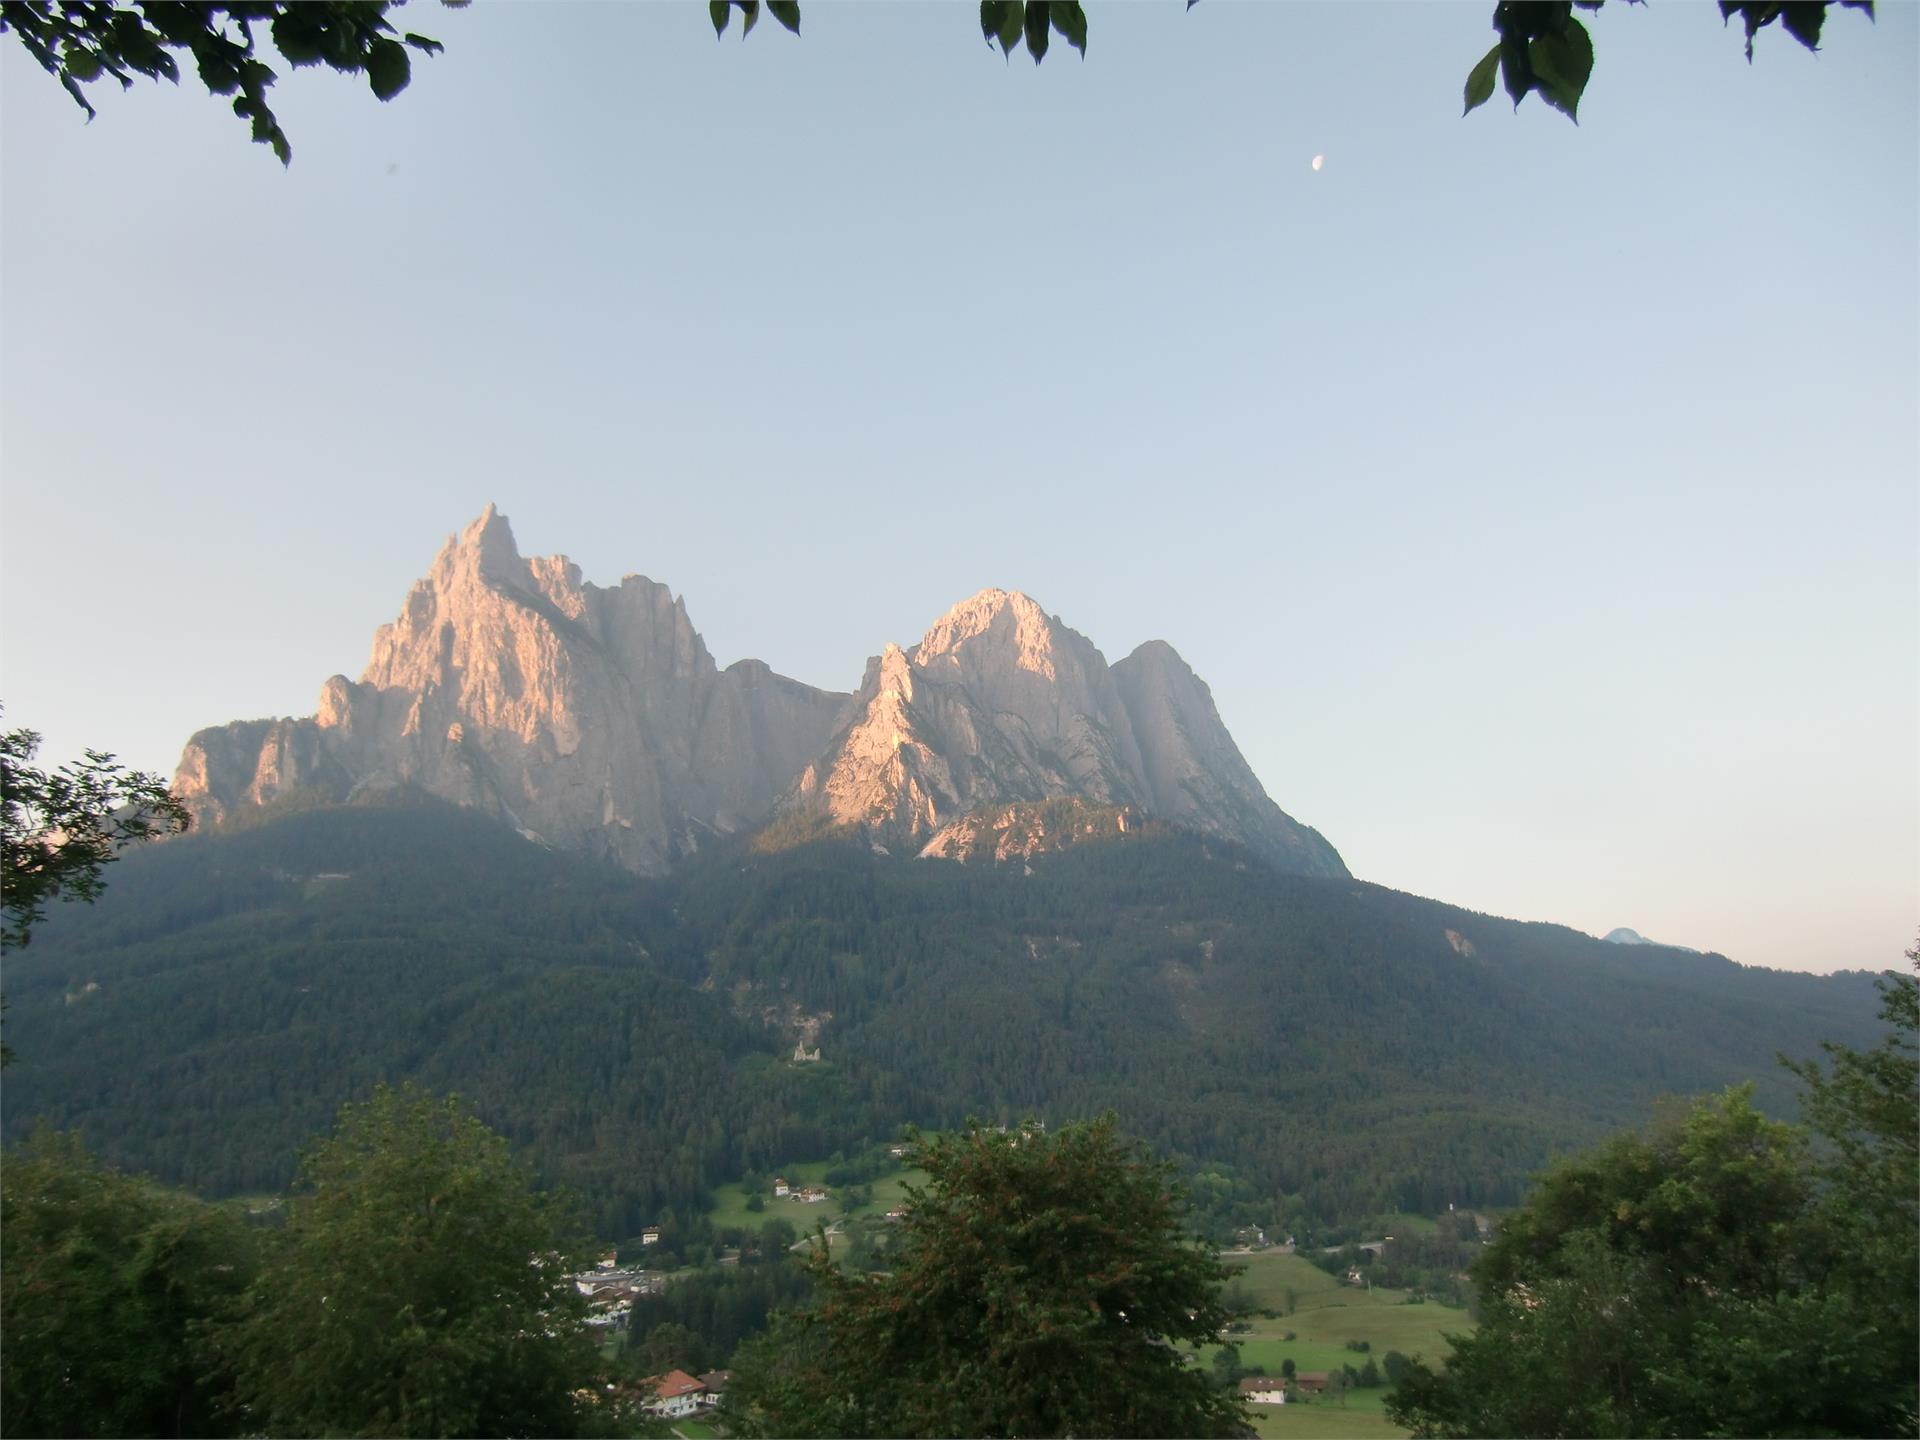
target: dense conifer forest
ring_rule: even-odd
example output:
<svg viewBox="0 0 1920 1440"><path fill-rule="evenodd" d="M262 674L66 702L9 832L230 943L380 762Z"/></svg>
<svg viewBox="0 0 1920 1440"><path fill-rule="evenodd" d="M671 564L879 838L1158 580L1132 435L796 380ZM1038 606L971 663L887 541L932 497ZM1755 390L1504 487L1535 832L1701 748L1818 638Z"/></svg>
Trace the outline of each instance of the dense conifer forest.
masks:
<svg viewBox="0 0 1920 1440"><path fill-rule="evenodd" d="M1640 1118L1651 1100L1753 1079L1761 1106L1791 1115L1794 1091L1775 1056L1874 1040L1876 995L1869 978L1772 972L1660 947L1614 947L1561 927L1499 920L1360 882L1280 876L1233 847L1176 834L1111 840L1001 865L906 859L833 837L773 852L727 843L658 882L544 848L478 815L409 799L285 814L242 830L187 837L127 857L94 907L63 907L8 962L8 1138L37 1123L80 1128L101 1156L213 1196L278 1191L340 1104L389 1079L462 1093L552 1181L578 1191L599 1234L618 1239L675 1214L692 1220L715 1183L926 1125L1082 1118L1105 1111L1187 1171L1201 1218L1220 1226L1274 1203L1319 1219L1514 1201L1547 1158ZM818 1061L793 1060L796 1040L819 1049Z"/></svg>

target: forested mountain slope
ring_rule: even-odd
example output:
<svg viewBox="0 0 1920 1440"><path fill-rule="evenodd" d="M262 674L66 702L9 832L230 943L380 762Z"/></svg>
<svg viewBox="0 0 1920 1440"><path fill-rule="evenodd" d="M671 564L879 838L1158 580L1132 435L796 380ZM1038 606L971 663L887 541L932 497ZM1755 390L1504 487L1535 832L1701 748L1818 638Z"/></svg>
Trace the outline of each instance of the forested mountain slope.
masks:
<svg viewBox="0 0 1920 1440"><path fill-rule="evenodd" d="M1548 1153L1642 1118L1649 1100L1755 1078L1761 1103L1786 1111L1792 1092L1774 1054L1809 1055L1822 1039L1871 1044L1876 997L1868 977L1782 974L1658 947L1616 947L1560 927L1499 920L1351 880L1282 875L1223 842L1172 833L1098 841L1002 865L907 859L832 840L775 853L713 852L656 881L528 843L501 824L435 801L314 810L152 848L121 861L96 907L65 907L8 961L6 1133L16 1137L37 1118L82 1127L102 1154L214 1194L274 1189L289 1179L296 1148L378 1079L409 1079L466 1093L550 1175L581 1190L602 1233L626 1236L727 1176L828 1152L901 1125L1119 1112L1123 1126L1222 1184L1293 1195L1322 1216L1511 1199ZM817 1063L792 1061L796 1038L821 1051Z"/></svg>

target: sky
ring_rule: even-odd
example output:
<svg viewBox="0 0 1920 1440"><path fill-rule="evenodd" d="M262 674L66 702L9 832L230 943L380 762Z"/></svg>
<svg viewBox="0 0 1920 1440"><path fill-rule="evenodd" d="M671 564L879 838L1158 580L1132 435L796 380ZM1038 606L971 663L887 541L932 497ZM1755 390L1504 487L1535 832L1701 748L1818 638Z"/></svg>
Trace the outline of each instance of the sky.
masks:
<svg viewBox="0 0 1920 1440"><path fill-rule="evenodd" d="M1808 971L1897 966L1920 921L1920 7L1833 15L1819 55L1768 29L1750 65L1711 5L1611 5L1588 19L1598 59L1577 127L1533 98L1460 115L1463 78L1491 42L1491 4L1092 3L1085 59L1057 43L1042 66L987 50L972 6L805 2L799 38L770 21L717 42L701 4L484 4L410 7L399 19L446 44L387 105L349 76L302 70L272 91L295 153L287 170L197 83L94 86L92 123L10 38L0 38L0 697L55 763L92 746L169 775L192 731L239 717L310 713L328 675L353 674L443 540L495 501L528 554L565 552L603 585L636 571L674 587L721 665L751 655L816 686L854 689L866 659L987 585L1024 589L1115 660L1149 638L1169 640L1205 680L1246 757L1283 809L1327 834L1359 877L1496 914L1645 936Z"/></svg>

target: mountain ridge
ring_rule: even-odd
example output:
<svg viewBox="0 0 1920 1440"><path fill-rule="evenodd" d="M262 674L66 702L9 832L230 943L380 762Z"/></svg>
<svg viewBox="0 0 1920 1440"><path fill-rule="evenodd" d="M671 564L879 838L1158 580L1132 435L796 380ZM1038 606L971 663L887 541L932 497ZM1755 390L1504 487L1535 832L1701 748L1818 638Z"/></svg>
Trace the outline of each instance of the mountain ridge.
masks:
<svg viewBox="0 0 1920 1440"><path fill-rule="evenodd" d="M9 965L7 1129L81 1124L104 1156L222 1194L284 1185L296 1146L375 1082L409 1080L466 1094L551 1176L589 1192L603 1234L616 1237L695 1206L714 1182L920 1125L1120 1112L1124 1125L1169 1155L1267 1196L1288 1192L1322 1215L1511 1201L1549 1155L1641 1119L1655 1097L1757 1080L1759 1103L1790 1116L1793 1085L1774 1055L1811 1056L1822 1038L1866 1046L1878 1035L1870 978L1769 971L1714 957L1608 944L1564 926L1506 920L1358 881L1283 873L1235 844L1172 829L1091 836L1016 864L926 864L849 835L757 854L742 837L712 845L659 879L524 840L503 820L402 788L145 848L120 862L98 904L57 910ZM784 1016L811 1016L820 1062L794 1066ZM1045 823L1100 824L1090 806L1056 800Z"/></svg>
<svg viewBox="0 0 1920 1440"><path fill-rule="evenodd" d="M311 717L230 722L198 731L183 750L175 788L207 825L297 794L338 802L366 790L406 785L505 819L532 839L612 858L633 872L658 875L717 836L757 830L779 815L808 810L869 831L875 843L924 847L944 828L984 808L1072 798L1248 843L1276 865L1304 873L1347 874L1333 846L1275 805L1234 744L1204 685L1165 642L1152 641L1111 667L1094 644L1022 592L987 588L953 606L908 650L889 643L851 695L804 685L751 658L719 669L692 623L682 596L641 574L601 588L564 556L522 557L506 517L491 504L463 531L448 538L393 620L377 629L362 678L330 677Z"/></svg>

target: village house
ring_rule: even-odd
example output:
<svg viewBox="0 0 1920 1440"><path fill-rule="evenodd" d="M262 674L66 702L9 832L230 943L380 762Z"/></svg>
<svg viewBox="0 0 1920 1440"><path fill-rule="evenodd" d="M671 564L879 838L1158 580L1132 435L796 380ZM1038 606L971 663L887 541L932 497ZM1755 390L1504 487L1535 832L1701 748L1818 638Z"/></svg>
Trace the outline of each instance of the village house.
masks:
<svg viewBox="0 0 1920 1440"><path fill-rule="evenodd" d="M776 1198L783 1198L789 1196L790 1190L788 1182L783 1178L776 1177L773 1182L773 1192Z"/></svg>
<svg viewBox="0 0 1920 1440"><path fill-rule="evenodd" d="M1320 1371L1300 1371L1293 1378L1294 1386L1303 1394L1315 1394L1324 1393L1328 1384L1328 1372Z"/></svg>
<svg viewBox="0 0 1920 1440"><path fill-rule="evenodd" d="M596 1261L596 1268L600 1270L611 1270L616 1267L618 1259L617 1250L608 1250Z"/></svg>
<svg viewBox="0 0 1920 1440"><path fill-rule="evenodd" d="M643 1246L657 1244L661 1238L661 1230L656 1226L650 1226L642 1230L641 1238Z"/></svg>
<svg viewBox="0 0 1920 1440"><path fill-rule="evenodd" d="M651 1388L652 1396L646 1407L653 1413L667 1419L687 1418L703 1407L706 1393L701 1381L683 1371L676 1369L643 1383Z"/></svg>
<svg viewBox="0 0 1920 1440"><path fill-rule="evenodd" d="M790 1197L802 1203L817 1203L822 1202L829 1198L829 1193L824 1187L808 1186L794 1193Z"/></svg>
<svg viewBox="0 0 1920 1440"><path fill-rule="evenodd" d="M1281 1405L1287 1402L1286 1383L1284 1377L1272 1376L1243 1377L1238 1386L1240 1398L1247 1403L1263 1405Z"/></svg>

